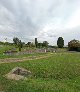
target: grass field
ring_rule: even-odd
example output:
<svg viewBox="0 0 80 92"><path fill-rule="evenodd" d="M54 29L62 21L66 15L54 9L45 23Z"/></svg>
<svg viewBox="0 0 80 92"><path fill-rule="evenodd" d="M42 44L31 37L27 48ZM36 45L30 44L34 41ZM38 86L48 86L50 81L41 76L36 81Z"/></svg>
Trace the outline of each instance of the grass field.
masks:
<svg viewBox="0 0 80 92"><path fill-rule="evenodd" d="M0 64L0 91L7 92L80 92L80 53L54 53L51 57L44 59L35 60L27 61L12 63L6 63ZM32 72L32 76L26 80L18 80L20 81L10 80L7 79L3 76L6 74L12 69L17 66L20 67L21 67L25 68L31 71Z"/></svg>

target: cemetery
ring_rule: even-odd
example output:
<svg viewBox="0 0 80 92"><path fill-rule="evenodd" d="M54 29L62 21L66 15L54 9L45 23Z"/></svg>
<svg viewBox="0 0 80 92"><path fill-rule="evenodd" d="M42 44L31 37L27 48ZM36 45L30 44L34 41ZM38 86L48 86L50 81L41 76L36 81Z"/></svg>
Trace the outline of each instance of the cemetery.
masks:
<svg viewBox="0 0 80 92"><path fill-rule="evenodd" d="M0 92L80 92L80 0L0 0Z"/></svg>
<svg viewBox="0 0 80 92"><path fill-rule="evenodd" d="M59 92L57 91L64 92L70 92L68 91L75 92L79 92L80 84L80 53L76 51L75 50L75 54L73 51L69 51L67 47L65 48L53 48L49 47L45 48L30 48L32 47L27 48L23 47L20 52L18 48L19 47L12 46L7 45L7 49L5 45L4 45L0 47L1 51L0 56L0 92L34 92L38 92L40 89L40 92L44 92L42 91L45 90L45 92L49 91L47 92ZM12 48L14 47L14 49Z"/></svg>

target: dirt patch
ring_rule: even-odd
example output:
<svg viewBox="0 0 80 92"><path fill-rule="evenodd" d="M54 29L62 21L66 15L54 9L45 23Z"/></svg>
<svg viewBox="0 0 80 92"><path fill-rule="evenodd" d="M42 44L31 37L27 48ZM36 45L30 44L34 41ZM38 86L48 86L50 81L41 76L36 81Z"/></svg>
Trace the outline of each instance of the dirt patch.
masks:
<svg viewBox="0 0 80 92"><path fill-rule="evenodd" d="M9 72L9 73L5 75L7 79L11 79L16 80L26 79L31 76L31 71L29 71L23 68L17 67L13 69Z"/></svg>

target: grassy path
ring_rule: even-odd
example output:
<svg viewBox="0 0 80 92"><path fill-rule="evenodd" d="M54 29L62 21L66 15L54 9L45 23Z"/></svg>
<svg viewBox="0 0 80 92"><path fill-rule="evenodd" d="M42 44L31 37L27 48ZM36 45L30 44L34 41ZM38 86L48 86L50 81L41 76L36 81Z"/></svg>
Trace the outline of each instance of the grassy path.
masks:
<svg viewBox="0 0 80 92"><path fill-rule="evenodd" d="M52 54L48 55L49 54L45 55L35 56L31 56L20 58L10 58L0 59L0 64L5 63L18 62L20 62L28 60L34 60L38 59L47 58L51 56L52 56Z"/></svg>

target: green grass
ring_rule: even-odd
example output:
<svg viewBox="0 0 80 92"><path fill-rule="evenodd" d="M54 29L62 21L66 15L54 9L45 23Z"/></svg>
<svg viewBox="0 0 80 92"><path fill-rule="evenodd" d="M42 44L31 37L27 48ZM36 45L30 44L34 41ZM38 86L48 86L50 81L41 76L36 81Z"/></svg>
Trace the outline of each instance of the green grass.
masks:
<svg viewBox="0 0 80 92"><path fill-rule="evenodd" d="M54 55L50 57L45 59L34 60L21 62L13 63L8 63L0 64L0 90L4 90L4 92L80 92L80 53L58 53L56 54L57 53L53 54ZM2 76L6 74L10 71L10 70L17 66L20 67L26 68L27 69L31 71L32 73L32 77L27 80L21 80L17 81L13 80L9 80Z"/></svg>

